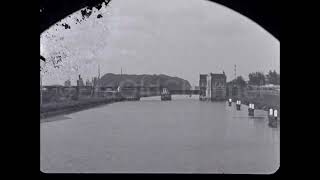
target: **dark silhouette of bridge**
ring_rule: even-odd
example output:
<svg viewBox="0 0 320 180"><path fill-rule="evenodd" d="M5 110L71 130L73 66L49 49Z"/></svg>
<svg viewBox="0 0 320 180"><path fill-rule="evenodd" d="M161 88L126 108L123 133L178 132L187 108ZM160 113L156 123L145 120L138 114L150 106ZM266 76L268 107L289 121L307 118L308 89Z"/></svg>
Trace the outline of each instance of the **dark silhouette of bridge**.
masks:
<svg viewBox="0 0 320 180"><path fill-rule="evenodd" d="M42 92L51 96L61 97L66 96L75 96L77 100L81 96L85 96L112 97L118 95L124 98L138 99L141 97L159 96L164 88L168 89L170 94L175 95L194 95L199 94L199 90L181 89L171 89L167 87L161 86L121 86L119 90L117 86L96 86L98 87L92 86L43 86Z"/></svg>

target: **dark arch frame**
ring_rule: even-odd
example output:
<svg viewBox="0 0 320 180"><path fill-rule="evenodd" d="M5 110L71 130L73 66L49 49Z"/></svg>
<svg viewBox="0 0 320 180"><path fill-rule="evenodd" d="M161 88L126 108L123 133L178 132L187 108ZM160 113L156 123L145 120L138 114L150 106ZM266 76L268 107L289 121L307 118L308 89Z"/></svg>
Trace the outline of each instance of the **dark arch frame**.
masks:
<svg viewBox="0 0 320 180"><path fill-rule="evenodd" d="M280 23L279 4L274 0L208 0L222 5L234 10L247 17L254 21L261 26L276 38L280 41ZM83 8L88 7L90 8L99 6L102 2L106 2L107 5L110 0L40 0L40 10L41 8L40 17L40 34L51 26L60 20L73 13Z"/></svg>

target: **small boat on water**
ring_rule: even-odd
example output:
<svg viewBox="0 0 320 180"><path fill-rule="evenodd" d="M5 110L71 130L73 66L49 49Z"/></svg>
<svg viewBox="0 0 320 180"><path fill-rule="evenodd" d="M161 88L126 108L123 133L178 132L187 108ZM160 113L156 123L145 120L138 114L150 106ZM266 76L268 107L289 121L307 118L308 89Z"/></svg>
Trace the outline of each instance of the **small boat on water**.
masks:
<svg viewBox="0 0 320 180"><path fill-rule="evenodd" d="M161 94L161 100L163 101L167 101L172 99L171 96L171 95L167 88L163 88Z"/></svg>

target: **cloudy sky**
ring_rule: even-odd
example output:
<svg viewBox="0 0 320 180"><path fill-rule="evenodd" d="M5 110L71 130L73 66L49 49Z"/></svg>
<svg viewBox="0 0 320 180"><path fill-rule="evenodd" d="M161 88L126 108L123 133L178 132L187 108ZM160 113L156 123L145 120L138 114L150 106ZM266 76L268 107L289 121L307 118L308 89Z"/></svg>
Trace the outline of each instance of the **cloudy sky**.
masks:
<svg viewBox="0 0 320 180"><path fill-rule="evenodd" d="M249 72L261 71L265 73L270 70L280 71L280 42L256 23L236 12L223 6L203 0L112 0L108 7L94 13L85 21L76 24L75 18L80 17L80 12L75 13L58 23L69 23L72 29L65 29L61 26L53 26L41 35L40 42L40 51L43 56L49 59L60 54L63 58L59 68L53 68L52 64L45 64L43 75L43 84L62 84L66 79L70 79L74 85L78 74L82 75L85 80L97 75L98 63L101 68L101 74L108 73L120 73L121 66L125 74L164 74L181 77L187 80L193 85L198 85L199 73L218 73L225 71L228 81L234 77L234 65L237 64L237 75L241 75L247 80ZM96 18L98 13L102 13L103 18Z"/></svg>

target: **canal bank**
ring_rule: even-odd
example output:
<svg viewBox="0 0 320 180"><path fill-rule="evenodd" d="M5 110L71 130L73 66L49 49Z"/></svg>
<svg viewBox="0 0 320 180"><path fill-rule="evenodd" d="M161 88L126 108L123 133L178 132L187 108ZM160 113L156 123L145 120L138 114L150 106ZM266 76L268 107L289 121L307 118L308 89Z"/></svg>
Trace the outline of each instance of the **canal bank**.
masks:
<svg viewBox="0 0 320 180"><path fill-rule="evenodd" d="M51 117L59 115L68 114L80 111L91 108L116 102L124 101L126 99L122 98L91 98L89 99L83 99L75 101L71 101L70 99L69 101L54 103L56 102L45 104L40 106L40 122L46 122L46 120L44 119Z"/></svg>
<svg viewBox="0 0 320 180"><path fill-rule="evenodd" d="M103 97L105 98L92 98L82 99L75 101L70 100L62 102L56 102L44 104L40 106L40 122L45 122L52 121L47 119L56 116L69 114L92 108L101 106L117 102L128 101L137 101L141 99L133 98L123 98L117 97L107 98ZM160 96L151 96L149 97L144 97L140 98L143 100L154 99L160 99ZM174 96L177 99L181 99L182 95L181 97L178 95ZM189 95L187 97L191 98L189 96ZM195 98L195 96L192 97Z"/></svg>
<svg viewBox="0 0 320 180"><path fill-rule="evenodd" d="M241 100L242 104L249 105L249 103L253 103L255 105L255 109L258 109L263 110L268 112L270 108L273 109L277 109L278 111L278 115L280 119L280 96L278 95L263 95L265 96L257 97L252 97L248 96L241 98Z"/></svg>

